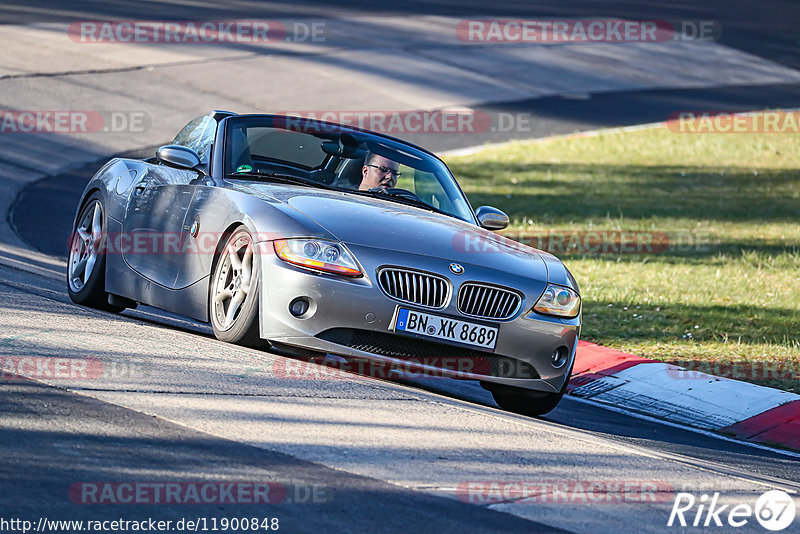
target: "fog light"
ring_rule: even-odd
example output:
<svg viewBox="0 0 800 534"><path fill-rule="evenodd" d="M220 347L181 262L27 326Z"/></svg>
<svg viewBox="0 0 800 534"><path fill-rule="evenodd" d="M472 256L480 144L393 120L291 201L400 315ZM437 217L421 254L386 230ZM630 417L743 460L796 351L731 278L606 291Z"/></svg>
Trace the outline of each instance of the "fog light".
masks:
<svg viewBox="0 0 800 534"><path fill-rule="evenodd" d="M294 299L289 306L289 310L292 315L296 317L299 317L305 314L309 309L310 305L308 300L304 297L300 297Z"/></svg>
<svg viewBox="0 0 800 534"><path fill-rule="evenodd" d="M498 376L503 377L512 377L512 371L511 364L506 360L500 360L498 367Z"/></svg>
<svg viewBox="0 0 800 534"><path fill-rule="evenodd" d="M560 368L567 362L568 349L563 346L557 349L552 353L551 358L551 362L554 368Z"/></svg>

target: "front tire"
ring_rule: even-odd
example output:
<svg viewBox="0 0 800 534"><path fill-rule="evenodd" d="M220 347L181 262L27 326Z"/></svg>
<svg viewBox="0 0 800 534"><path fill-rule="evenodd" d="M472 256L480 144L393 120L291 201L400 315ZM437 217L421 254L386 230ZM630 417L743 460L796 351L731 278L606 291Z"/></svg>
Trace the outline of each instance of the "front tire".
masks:
<svg viewBox="0 0 800 534"><path fill-rule="evenodd" d="M563 397L565 390L556 393L536 392L510 387L505 387L499 388L495 387L490 390L497 404L504 410L528 416L539 416L547 414L557 406Z"/></svg>
<svg viewBox="0 0 800 534"><path fill-rule="evenodd" d="M261 348L266 344L259 337L258 306L259 270L258 259L252 237L244 226L240 226L228 238L215 259L209 294L209 313L214 334L219 340L244 346Z"/></svg>
<svg viewBox="0 0 800 534"><path fill-rule="evenodd" d="M490 391L497 404L504 410L528 416L537 417L548 413L556 408L566 392L572 371L573 361L567 374L567 379L559 392L555 393L541 392L503 385L486 383L481 384Z"/></svg>
<svg viewBox="0 0 800 534"><path fill-rule="evenodd" d="M94 192L86 201L76 220L71 239L67 269L67 286L69 295L73 303L119 314L126 306L113 305L108 303L109 296L105 289L106 252L105 248L106 232L106 215L100 195Z"/></svg>

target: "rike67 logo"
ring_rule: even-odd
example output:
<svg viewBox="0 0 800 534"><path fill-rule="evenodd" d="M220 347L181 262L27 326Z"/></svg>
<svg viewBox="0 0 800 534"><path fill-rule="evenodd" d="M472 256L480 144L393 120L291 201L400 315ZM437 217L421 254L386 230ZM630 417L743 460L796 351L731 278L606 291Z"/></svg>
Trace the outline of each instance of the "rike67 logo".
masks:
<svg viewBox="0 0 800 534"><path fill-rule="evenodd" d="M691 493L679 492L676 497L666 526L699 527L706 529L716 527L741 527L751 524L753 517L765 529L771 531L782 531L793 524L796 513L796 506L792 496L781 490L770 490L761 495L753 506L747 503L720 503L720 493L716 492L711 496L704 494L697 498Z"/></svg>

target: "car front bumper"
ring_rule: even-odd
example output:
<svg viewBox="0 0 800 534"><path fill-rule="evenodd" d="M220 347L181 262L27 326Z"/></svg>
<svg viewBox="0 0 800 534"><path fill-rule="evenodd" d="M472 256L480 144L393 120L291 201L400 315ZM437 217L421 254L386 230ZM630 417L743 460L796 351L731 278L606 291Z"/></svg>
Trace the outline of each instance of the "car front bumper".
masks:
<svg viewBox="0 0 800 534"><path fill-rule="evenodd" d="M442 354L484 359L485 366L452 364L441 365L425 363L433 360L414 358L414 367L427 375L475 380L546 392L559 392L569 377L580 331L581 317L566 319L544 316L530 311L546 286L546 282L501 273L475 265L466 265L465 274L458 277L449 272L449 260L348 245L364 269L365 277L353 278L323 274L290 265L271 253L271 242L260 243L261 282L260 287L260 336L270 342L317 352L370 360L398 366L407 365L408 359L397 355L405 345L413 355L413 347L440 348ZM444 343L431 339L419 344L419 338L391 332L397 306L476 323L489 324L500 328L494 352L485 352ZM404 266L437 274L448 279L452 285L451 298L445 307L435 310L397 301L386 295L378 286L376 272L385 265ZM467 281L485 282L515 289L525 295L517 314L508 320L496 321L465 316L458 311L455 296L460 285ZM291 303L300 296L307 299L311 305L306 313L297 318L290 311ZM376 343L362 342L367 338L393 346L391 350L370 349ZM559 349L567 354L566 360L554 366L551 357Z"/></svg>

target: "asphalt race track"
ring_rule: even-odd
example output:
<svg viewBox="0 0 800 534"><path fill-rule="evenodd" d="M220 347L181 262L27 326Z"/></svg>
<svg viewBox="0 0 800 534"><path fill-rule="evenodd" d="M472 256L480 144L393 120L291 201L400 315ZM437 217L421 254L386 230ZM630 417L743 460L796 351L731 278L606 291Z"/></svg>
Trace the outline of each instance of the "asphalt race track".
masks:
<svg viewBox="0 0 800 534"><path fill-rule="evenodd" d="M535 59L527 57L496 76L482 77L475 54L441 40L429 49L424 33L409 25L407 47L393 45L377 28L381 21L430 17L425 23L487 14L487 5L479 2L409 2L393 5L364 2L232 2L227 4L166 2L8 2L0 7L0 37L13 52L0 61L0 106L4 109L81 109L145 111L150 119L150 129L104 135L0 134L0 326L0 356L61 358L97 365L104 371L89 379L71 376L33 381L3 375L0 385L0 531L13 531L1 520L116 520L210 521L236 517L278 518L285 532L665 532L676 491L720 496L720 504L751 503L767 489L800 490L800 454L748 444L567 398L549 415L537 420L503 412L477 383L440 379L375 379L353 374L334 378L286 376L287 358L217 342L208 326L144 306L118 316L72 305L64 288L66 246L78 197L91 174L112 155L149 156L189 119L217 107L245 112L290 109L354 109L362 98L367 109L440 109L453 104L489 114L526 115L532 128L465 134L401 134L438 152L504 140L659 121L679 109L743 110L800 106L800 9L789 1L715 2L504 2L491 5L493 15L511 17L612 17L718 21L723 32L711 49L715 61L671 55L668 67L678 73L693 60L702 63L691 83L653 72L652 83L616 83L605 88L584 70L593 61L578 56L566 90L551 81L517 80L517 67ZM57 39L71 21L119 19L200 20L322 18L332 20L333 40L317 48L146 48L66 48ZM249 483L272 484L270 504L87 503L78 490L88 484ZM527 482L619 486L626 483L648 488L647 499L589 501L526 500L516 492L492 500L467 488ZM371 54L384 54L420 67L421 80L377 68ZM753 70L726 78L729 69L744 62ZM735 532L764 532L753 520ZM352 27L361 28L356 47L348 44ZM448 69L450 79L436 81L436 68ZM313 78L308 73L331 66L325 77ZM618 68L609 61L597 70ZM49 531L77 531L74 526Z"/></svg>

